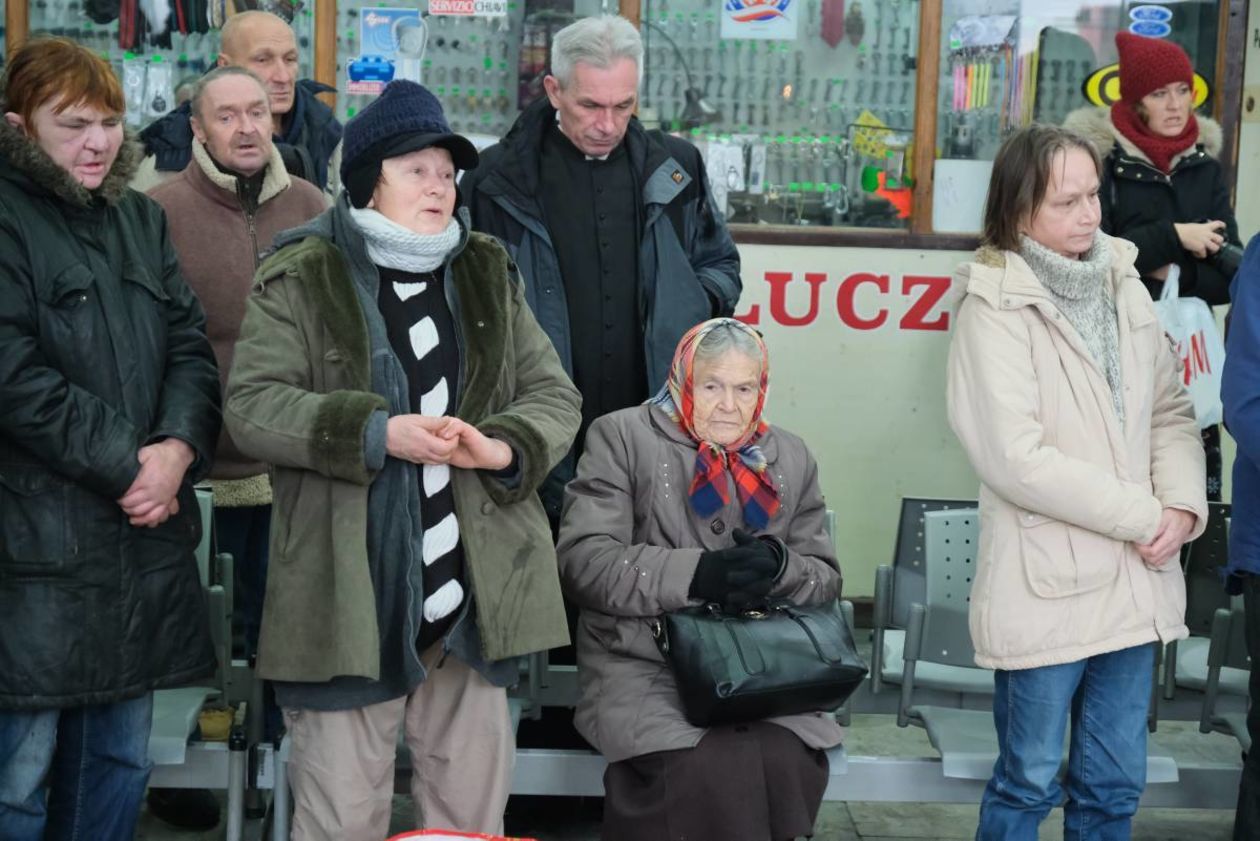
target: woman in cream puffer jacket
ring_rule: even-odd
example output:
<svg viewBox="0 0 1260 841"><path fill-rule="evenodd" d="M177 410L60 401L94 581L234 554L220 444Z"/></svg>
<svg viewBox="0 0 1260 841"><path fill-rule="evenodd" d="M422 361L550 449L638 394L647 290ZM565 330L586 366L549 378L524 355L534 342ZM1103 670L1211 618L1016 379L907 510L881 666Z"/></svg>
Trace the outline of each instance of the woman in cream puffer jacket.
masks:
<svg viewBox="0 0 1260 841"><path fill-rule="evenodd" d="M997 670L994 709L1001 753L982 803L978 839L1036 839L1037 825L1064 794L1057 781L1065 729L1072 722L1066 789L1065 824L1085 838L1125 838L1145 781L1145 721L1152 680L1153 644L1185 637L1185 589L1177 558L1181 543L1202 533L1206 516L1202 446L1176 360L1134 266L1136 247L1098 231L1098 156L1087 141L1060 128L1034 126L1011 135L996 159L986 212L985 246L955 274L964 291L949 359L947 399L950 422L981 480L979 556L969 611L977 664ZM1025 179L1041 178L1045 193L1034 207Z"/></svg>

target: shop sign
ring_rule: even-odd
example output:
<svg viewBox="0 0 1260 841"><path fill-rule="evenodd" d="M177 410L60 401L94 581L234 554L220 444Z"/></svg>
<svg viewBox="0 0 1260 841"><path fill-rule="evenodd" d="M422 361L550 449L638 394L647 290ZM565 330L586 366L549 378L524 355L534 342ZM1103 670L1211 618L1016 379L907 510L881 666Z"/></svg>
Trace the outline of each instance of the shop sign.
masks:
<svg viewBox="0 0 1260 841"><path fill-rule="evenodd" d="M868 272L855 272L841 277L822 272L808 272L766 271L763 278L770 287L768 305L755 304L735 316L749 325L758 326L771 322L784 327L807 327L817 322L825 323L833 318L841 325L853 330L868 331L884 328L920 332L942 332L950 330L951 316L946 300L953 281L947 276L906 274L900 276ZM796 300L803 290L808 294L808 306L788 305L789 291Z"/></svg>
<svg viewBox="0 0 1260 841"><path fill-rule="evenodd" d="M508 0L429 0L429 14L436 16L453 16L506 17L508 10Z"/></svg>

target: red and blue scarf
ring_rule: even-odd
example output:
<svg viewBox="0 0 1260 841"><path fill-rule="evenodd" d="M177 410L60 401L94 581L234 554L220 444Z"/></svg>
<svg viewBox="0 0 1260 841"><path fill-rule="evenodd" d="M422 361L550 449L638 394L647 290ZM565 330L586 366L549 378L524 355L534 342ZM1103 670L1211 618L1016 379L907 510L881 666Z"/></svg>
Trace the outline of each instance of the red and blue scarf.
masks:
<svg viewBox="0 0 1260 841"><path fill-rule="evenodd" d="M697 445L695 472L689 491L691 506L702 518L711 516L730 503L728 473L733 480L746 524L756 530L763 530L781 506L779 491L769 475L766 458L757 443L770 427L761 417L768 385L768 352L760 336L754 329L735 319L719 318L705 321L689 330L679 342L665 388L651 402L666 412ZM730 325L752 336L761 352L761 374L757 402L748 428L738 440L726 447L702 439L697 435L693 421L694 357L701 340L713 329L723 325Z"/></svg>

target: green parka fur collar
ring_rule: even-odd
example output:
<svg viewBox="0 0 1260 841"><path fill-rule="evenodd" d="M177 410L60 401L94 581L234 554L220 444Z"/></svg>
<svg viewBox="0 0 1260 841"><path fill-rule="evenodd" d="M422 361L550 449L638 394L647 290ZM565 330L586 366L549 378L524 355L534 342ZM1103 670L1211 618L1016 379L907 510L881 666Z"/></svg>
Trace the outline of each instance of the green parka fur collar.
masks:
<svg viewBox="0 0 1260 841"><path fill-rule="evenodd" d="M307 226L279 235L278 248L258 271L228 387L226 419L232 435L245 454L276 465L269 597L263 620L259 670L268 679L312 684L353 675L380 683L383 696L372 687L329 703L369 703L412 690L424 676L415 652L421 536L416 471L384 453L386 417L413 411L401 377L389 372L388 343L376 304L378 277L343 199ZM455 416L512 445L520 469L511 479L477 470L450 471L476 621L457 622L442 644L493 682L516 679L511 658L568 642L551 535L535 490L569 447L580 421L580 398L525 301L523 288L505 249L492 237L470 232L462 212L463 238L449 259L444 289L457 327L461 367L452 395ZM376 617L384 612L403 621L378 629Z"/></svg>
<svg viewBox="0 0 1260 841"><path fill-rule="evenodd" d="M370 393L369 366L369 338L353 289L343 278L354 276L341 251L330 239L335 210L331 209L306 226L281 234L275 242L279 250L260 267L255 278L260 289L272 279L286 275L303 277L348 370L363 373L362 391ZM506 336L485 330L477 335L476 347L469 350L474 358L464 362L456 392L459 398L455 415L482 428L489 419L493 430L506 432L518 449L525 473L520 484L534 489L547 473L533 475L547 459L547 448L530 427L515 422L511 417L491 418L490 397L499 372L473 360L503 358ZM457 210L462 235L449 260L464 257L456 273L456 283L516 272L494 237L470 231L467 208ZM361 460L362 429L345 427L340 411L336 417L321 418L320 428L331 447L325 456L348 465ZM495 307L491 296L460 295L465 324L501 324L509 315ZM342 406L347 417L358 417L365 406Z"/></svg>

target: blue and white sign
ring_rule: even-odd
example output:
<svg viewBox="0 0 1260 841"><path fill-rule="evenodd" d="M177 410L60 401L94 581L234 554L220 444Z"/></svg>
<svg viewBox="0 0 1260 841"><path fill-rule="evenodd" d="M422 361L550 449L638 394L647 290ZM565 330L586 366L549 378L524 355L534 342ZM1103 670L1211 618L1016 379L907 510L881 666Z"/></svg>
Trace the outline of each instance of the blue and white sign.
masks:
<svg viewBox="0 0 1260 841"><path fill-rule="evenodd" d="M1132 21L1139 22L1145 21L1167 23L1171 21L1173 14L1171 10L1163 6L1153 5L1142 5L1132 8L1129 12L1129 16Z"/></svg>
<svg viewBox="0 0 1260 841"><path fill-rule="evenodd" d="M1128 28L1131 33L1142 36L1154 38L1166 38L1171 32L1171 25L1165 22L1153 21L1133 21Z"/></svg>
<svg viewBox="0 0 1260 841"><path fill-rule="evenodd" d="M360 39L361 53L358 58L348 63L346 92L352 94L379 94L387 83L396 78L420 82L421 62L427 38L427 30L417 8L364 8L360 14L361 35Z"/></svg>

